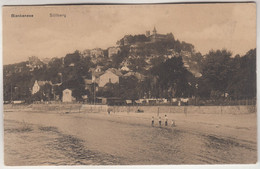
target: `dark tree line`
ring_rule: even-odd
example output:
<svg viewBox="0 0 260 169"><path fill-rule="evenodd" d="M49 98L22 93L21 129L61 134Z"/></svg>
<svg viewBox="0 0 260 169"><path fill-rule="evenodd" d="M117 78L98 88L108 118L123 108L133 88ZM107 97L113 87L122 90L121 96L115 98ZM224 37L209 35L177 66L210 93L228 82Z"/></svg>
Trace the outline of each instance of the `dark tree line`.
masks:
<svg viewBox="0 0 260 169"><path fill-rule="evenodd" d="M210 51L205 57L202 62L202 71L201 69L202 76L199 80L199 91L198 96L205 98L219 98L224 96L228 97L232 99L251 99L256 97L256 49L252 49L246 53L247 54L242 57L238 55L233 58L231 57L232 53L225 50Z"/></svg>

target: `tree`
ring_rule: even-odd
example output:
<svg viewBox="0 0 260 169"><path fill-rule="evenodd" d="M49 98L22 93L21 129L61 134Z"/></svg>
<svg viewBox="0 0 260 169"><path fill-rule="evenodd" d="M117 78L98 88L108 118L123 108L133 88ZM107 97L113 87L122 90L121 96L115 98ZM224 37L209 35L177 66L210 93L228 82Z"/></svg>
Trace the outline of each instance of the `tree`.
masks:
<svg viewBox="0 0 260 169"><path fill-rule="evenodd" d="M129 60L131 64L129 67L129 68L135 72L144 72L144 69L147 64L144 59L145 58L134 58Z"/></svg>
<svg viewBox="0 0 260 169"><path fill-rule="evenodd" d="M108 83L104 86L105 87L101 89L95 94L98 96L107 97L105 98L112 97L120 97L120 88L118 83L112 84L114 83Z"/></svg>
<svg viewBox="0 0 260 169"><path fill-rule="evenodd" d="M33 76L28 67L26 67L27 62L21 62L21 63L9 65L5 65L3 71L3 89L4 99L5 101L16 100L24 100L28 99L31 95L30 90L31 85L31 80Z"/></svg>
<svg viewBox="0 0 260 169"><path fill-rule="evenodd" d="M45 85L41 86L40 90L36 93L32 95L32 100L35 101L48 101L53 100L53 93L52 86L50 84L46 83Z"/></svg>
<svg viewBox="0 0 260 169"><path fill-rule="evenodd" d="M124 59L120 54L115 54L111 56L112 60L112 65L110 65L114 68L119 68L120 64Z"/></svg>
<svg viewBox="0 0 260 169"><path fill-rule="evenodd" d="M203 90L200 94L203 97L209 97L212 90L221 92L224 95L227 90L228 82L230 81L232 69L231 64L232 59L231 58L232 53L224 49L222 50L218 50L216 51L212 50L206 55L204 61L203 59L202 72L202 76L200 80L200 88L204 86L209 86L206 88L201 89ZM199 89L200 92L202 90L200 89ZM206 92L205 89L206 89L208 90Z"/></svg>
<svg viewBox="0 0 260 169"><path fill-rule="evenodd" d="M45 72L45 73L47 77L46 81L47 80L48 80L52 81L55 85L55 83L60 83L61 81L61 77L60 73L62 72L63 68L63 63L62 58L53 58L48 64L48 68Z"/></svg>
<svg viewBox="0 0 260 169"><path fill-rule="evenodd" d="M241 57L238 55L234 58L232 60L232 74L230 78L230 80L228 84L227 90L230 96L234 99L248 99L255 98L256 96L256 49L252 49L246 53L247 54Z"/></svg>
<svg viewBox="0 0 260 169"><path fill-rule="evenodd" d="M195 86L192 86L192 82L189 81L190 77L188 76L193 76L183 65L182 59L183 58L179 57L177 58L172 58L167 60L161 64L152 68L151 72L157 79L159 95L159 97L171 98L172 97L188 97L192 95L193 95L193 90L189 89Z"/></svg>
<svg viewBox="0 0 260 169"><path fill-rule="evenodd" d="M129 46L122 46L121 45L120 50L118 53L111 56L112 61L110 65L108 65L114 68L119 68L120 65L124 59L128 57L129 53Z"/></svg>
<svg viewBox="0 0 260 169"><path fill-rule="evenodd" d="M68 54L65 56L64 61L64 65L66 66L70 66L68 65L74 64L80 62L81 55L80 55L79 51L76 50L74 53Z"/></svg>
<svg viewBox="0 0 260 169"><path fill-rule="evenodd" d="M153 67L163 63L165 60L166 59L162 56L158 56L158 57L153 58L150 60L151 64Z"/></svg>
<svg viewBox="0 0 260 169"><path fill-rule="evenodd" d="M67 88L72 90L72 96L76 98L77 101L81 101L83 100L82 96L86 94L85 87L84 77L90 77L89 68L92 63L90 62L89 58L85 58L81 57L81 54L77 51L75 51L75 52L71 54L67 54L64 59L64 67L62 70L62 80L63 78L62 90L66 89Z"/></svg>
<svg viewBox="0 0 260 169"><path fill-rule="evenodd" d="M138 79L134 76L130 76L128 77L122 78L120 81L119 87L120 91L120 97L124 99L138 99L138 92L137 88L138 84Z"/></svg>

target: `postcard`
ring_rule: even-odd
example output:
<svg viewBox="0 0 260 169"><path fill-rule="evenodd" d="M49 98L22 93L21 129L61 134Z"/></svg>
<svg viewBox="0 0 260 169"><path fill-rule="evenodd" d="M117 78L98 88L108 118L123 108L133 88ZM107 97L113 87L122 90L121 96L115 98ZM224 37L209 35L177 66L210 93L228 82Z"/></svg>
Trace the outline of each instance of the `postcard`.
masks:
<svg viewBox="0 0 260 169"><path fill-rule="evenodd" d="M3 73L4 141L4 165L9 166L41 166L138 165L157 165L232 164L255 164L257 160L256 60L256 3L242 3L138 4L64 5L12 6L3 6Z"/></svg>

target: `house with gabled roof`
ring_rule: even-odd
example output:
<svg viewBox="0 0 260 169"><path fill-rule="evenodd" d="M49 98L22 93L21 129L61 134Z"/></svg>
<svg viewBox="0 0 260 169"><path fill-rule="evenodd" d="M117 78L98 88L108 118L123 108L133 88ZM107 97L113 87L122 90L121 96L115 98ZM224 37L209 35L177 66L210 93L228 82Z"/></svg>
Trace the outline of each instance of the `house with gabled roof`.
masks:
<svg viewBox="0 0 260 169"><path fill-rule="evenodd" d="M114 68L109 68L111 69L107 69L101 76L100 74L99 80L99 84L98 82L99 87L104 87L107 83L111 83L116 84L114 83L119 83L119 80L122 75L122 74L119 70Z"/></svg>

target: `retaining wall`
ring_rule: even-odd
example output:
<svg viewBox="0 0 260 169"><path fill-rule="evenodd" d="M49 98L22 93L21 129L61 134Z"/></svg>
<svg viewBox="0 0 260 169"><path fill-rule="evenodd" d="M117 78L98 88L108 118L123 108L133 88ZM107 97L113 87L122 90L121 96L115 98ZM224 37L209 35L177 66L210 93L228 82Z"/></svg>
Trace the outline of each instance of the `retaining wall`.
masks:
<svg viewBox="0 0 260 169"><path fill-rule="evenodd" d="M255 105L251 105L245 106L246 105L234 106L116 106L98 105L94 105L82 104L76 103L78 104L42 104L20 105L4 105L4 109L18 109L16 110L23 109L28 109L44 111L62 111L71 112L69 111L78 112L107 112L108 108L111 112L137 112L138 109L144 111L144 113L159 113L173 113L186 113L191 114L189 113L210 114L241 114L256 113L257 110Z"/></svg>
<svg viewBox="0 0 260 169"><path fill-rule="evenodd" d="M139 109L144 111L144 113L157 113L159 110L159 113L189 113L212 114L239 114L256 113L256 106L252 105L247 105L249 106L138 106L140 107L134 106L111 106L111 109L116 112L135 112Z"/></svg>

